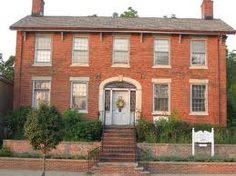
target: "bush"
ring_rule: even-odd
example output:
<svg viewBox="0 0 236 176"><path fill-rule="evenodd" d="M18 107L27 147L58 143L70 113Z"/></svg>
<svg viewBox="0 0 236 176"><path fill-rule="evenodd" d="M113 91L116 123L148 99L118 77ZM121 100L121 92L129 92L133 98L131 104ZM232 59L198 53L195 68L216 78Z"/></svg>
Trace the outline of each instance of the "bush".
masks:
<svg viewBox="0 0 236 176"><path fill-rule="evenodd" d="M14 154L9 150L11 149L5 148L1 148L0 151L0 157L10 157Z"/></svg>
<svg viewBox="0 0 236 176"><path fill-rule="evenodd" d="M96 120L92 121L93 120L87 120L81 117L83 116L75 110L68 110L63 114L65 125L65 133L64 140L69 141L96 141L101 140L102 130L102 124L100 121Z"/></svg>
<svg viewBox="0 0 236 176"><path fill-rule="evenodd" d="M23 139L24 137L24 125L27 119L28 114L32 111L32 108L30 107L21 107L11 111L7 112L5 116L3 116L2 123L3 128L5 128L6 133L4 136L4 138L17 139Z"/></svg>
<svg viewBox="0 0 236 176"><path fill-rule="evenodd" d="M212 126L213 127L215 131L215 136L214 134L216 144L236 144L236 127L228 128L216 126L213 126L209 124L191 124L187 122L180 120L180 118L177 118L175 114L170 116L169 120L167 120L163 119L155 122L154 124L150 122L145 121L144 119L138 120L138 123L136 127L137 137L139 142L171 143L191 143L192 137L192 129L194 126L195 130L195 131L204 130L211 131Z"/></svg>

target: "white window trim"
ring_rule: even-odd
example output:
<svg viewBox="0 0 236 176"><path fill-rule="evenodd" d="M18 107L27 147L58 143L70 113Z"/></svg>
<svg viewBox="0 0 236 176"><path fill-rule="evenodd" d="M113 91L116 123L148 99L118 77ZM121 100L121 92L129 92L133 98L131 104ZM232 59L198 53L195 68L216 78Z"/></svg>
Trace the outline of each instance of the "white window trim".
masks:
<svg viewBox="0 0 236 176"><path fill-rule="evenodd" d="M208 101L209 98L208 93L208 88L209 80L205 79L191 79L189 80L190 86L190 111L189 115L205 116L209 115L208 112L208 105L209 107L208 103L209 99ZM205 112L193 112L192 109L192 85L205 85L206 87L205 108Z"/></svg>
<svg viewBox="0 0 236 176"><path fill-rule="evenodd" d="M87 93L86 100L87 103L86 110L81 110L78 112L83 113L88 113L88 109L89 103L88 104L89 96L89 86L88 88L89 84L89 77L70 77L70 108L72 108L72 97L73 89L72 91L73 87L73 83L79 83L86 84Z"/></svg>
<svg viewBox="0 0 236 176"><path fill-rule="evenodd" d="M73 38L72 44L71 59L71 67L89 67L90 57L90 43L89 36L85 35L75 35ZM73 58L74 46L74 42L75 38L86 38L88 41L88 62L87 64L73 63Z"/></svg>
<svg viewBox="0 0 236 176"><path fill-rule="evenodd" d="M206 38L192 38L190 41L190 69L208 69L208 58L207 60L208 56L208 39ZM205 65L192 65L192 42L194 41L204 41L205 43Z"/></svg>
<svg viewBox="0 0 236 176"><path fill-rule="evenodd" d="M34 61L32 66L45 67L50 67L52 66L52 62L53 46L53 38L51 34L36 34L35 37L35 42L34 57ZM38 62L36 61L37 45L37 38L39 37L49 37L51 41L50 44L51 48L50 53L51 51L50 57L51 55L50 59L50 62L46 63Z"/></svg>
<svg viewBox="0 0 236 176"><path fill-rule="evenodd" d="M171 79L154 79L153 77L152 81L153 85L152 91L152 95L153 109L152 115L154 116L158 116L157 115L159 116L162 115L166 116L164 115L171 115ZM154 92L155 84L167 84L168 86L169 91L168 92L168 111L154 111Z"/></svg>
<svg viewBox="0 0 236 176"><path fill-rule="evenodd" d="M152 68L171 68L171 39L172 38L168 37L160 36L162 37L158 36L160 37L155 37L153 41L153 64ZM168 40L169 48L168 46L169 58L169 64L167 65L155 65L155 40Z"/></svg>
<svg viewBox="0 0 236 176"><path fill-rule="evenodd" d="M112 66L110 67L116 67L120 68L118 67L122 68L120 67L125 68L130 68L130 36L113 36L112 51ZM115 39L127 39L128 41L128 57L127 64L115 64L114 61L114 51L115 53L114 48Z"/></svg>
<svg viewBox="0 0 236 176"><path fill-rule="evenodd" d="M34 100L35 93L34 89L35 85L35 81L50 81L50 85L49 96L49 106L51 103L51 86L52 82L51 84L52 80L52 77L48 76L34 76L36 77L32 77L32 108L36 108Z"/></svg>

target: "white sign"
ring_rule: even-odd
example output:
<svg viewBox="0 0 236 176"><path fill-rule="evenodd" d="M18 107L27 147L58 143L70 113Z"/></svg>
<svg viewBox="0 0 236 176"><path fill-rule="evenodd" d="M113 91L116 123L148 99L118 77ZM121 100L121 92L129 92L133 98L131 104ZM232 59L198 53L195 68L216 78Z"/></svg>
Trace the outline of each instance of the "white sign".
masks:
<svg viewBox="0 0 236 176"><path fill-rule="evenodd" d="M214 156L214 131L213 127L211 132L205 131L201 131L195 132L194 127L192 130L192 154L194 157L195 153L195 143L197 143L201 146L202 144L206 144L204 145L205 147L207 143L211 143L211 156Z"/></svg>

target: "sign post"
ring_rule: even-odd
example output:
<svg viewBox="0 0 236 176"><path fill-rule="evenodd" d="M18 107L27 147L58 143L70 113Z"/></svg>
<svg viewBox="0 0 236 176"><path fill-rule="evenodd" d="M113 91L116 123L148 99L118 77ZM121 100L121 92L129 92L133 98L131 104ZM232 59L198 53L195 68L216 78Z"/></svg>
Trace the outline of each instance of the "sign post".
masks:
<svg viewBox="0 0 236 176"><path fill-rule="evenodd" d="M214 130L212 127L211 132L205 131L199 131L195 132L194 128L192 128L192 155L195 156L195 143L198 143L200 147L201 146L205 146L203 147L207 146L207 143L211 143L211 155L213 158L214 154Z"/></svg>

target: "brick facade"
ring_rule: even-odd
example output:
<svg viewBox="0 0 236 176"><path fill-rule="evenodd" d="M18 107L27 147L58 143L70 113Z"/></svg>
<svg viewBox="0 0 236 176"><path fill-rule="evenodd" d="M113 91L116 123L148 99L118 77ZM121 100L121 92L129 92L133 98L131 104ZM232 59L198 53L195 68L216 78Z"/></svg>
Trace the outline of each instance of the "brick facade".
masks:
<svg viewBox="0 0 236 176"><path fill-rule="evenodd" d="M188 35L176 35L172 34L168 35L171 45L170 50L171 68L152 68L153 64L153 45L155 37L162 35L142 34L142 41L140 34L131 33L127 34L130 40L130 68L117 68L111 67L112 63L112 49L113 37L117 34L109 33L104 33L101 40L101 33L64 33L63 38L59 32L48 33L52 36L52 66L48 67L40 67L34 66L35 32L29 32L25 33L18 31L17 36L16 61L15 70L14 107L25 106L32 106L32 77L37 76L51 76L52 80L51 87L51 104L56 106L62 112L70 107L70 77L89 77L88 96L88 118L98 119L99 106L98 102L99 96L99 86L102 81L109 78L122 75L122 76L131 78L139 82L142 87L142 113L149 121L153 120L152 110L153 104L153 88L152 79L171 79L171 101L170 105L171 111L176 110L181 116L185 120L193 123L198 122L226 125L226 49L225 42L217 35L204 36ZM203 116L189 115L190 111L190 79L206 79L209 81L208 88L208 115ZM89 37L89 67L71 67L73 37L77 35L85 35ZM190 43L192 38L204 38L207 42L207 62L208 69L190 69Z"/></svg>

